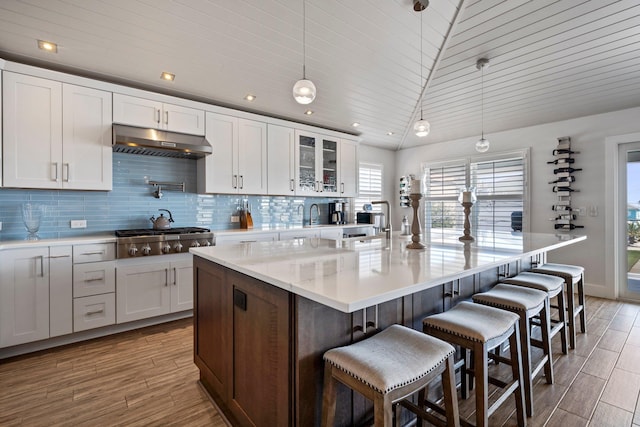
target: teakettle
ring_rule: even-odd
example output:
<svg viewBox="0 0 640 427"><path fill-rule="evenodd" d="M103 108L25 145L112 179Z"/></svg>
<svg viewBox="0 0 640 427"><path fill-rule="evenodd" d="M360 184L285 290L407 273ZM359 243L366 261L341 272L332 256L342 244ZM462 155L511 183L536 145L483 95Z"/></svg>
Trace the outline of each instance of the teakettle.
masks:
<svg viewBox="0 0 640 427"><path fill-rule="evenodd" d="M171 228L170 223L175 222L170 211L166 209L159 209L159 211L165 211L170 215L167 219L162 212L158 218L156 218L153 216L149 219L153 224L153 230L165 230Z"/></svg>

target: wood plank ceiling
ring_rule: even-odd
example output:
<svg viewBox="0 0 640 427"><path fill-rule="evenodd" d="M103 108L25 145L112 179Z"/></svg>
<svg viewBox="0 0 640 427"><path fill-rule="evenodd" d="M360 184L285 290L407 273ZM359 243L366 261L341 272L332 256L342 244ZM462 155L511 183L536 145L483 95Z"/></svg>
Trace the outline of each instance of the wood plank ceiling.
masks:
<svg viewBox="0 0 640 427"><path fill-rule="evenodd" d="M640 106L640 2L633 0L432 0L423 15L422 73L420 69L420 15L412 10L413 0L306 0L306 75L318 86L317 100L305 107L294 102L291 92L294 82L302 77L303 51L303 0L0 0L0 57L30 63L255 112L358 134L362 143L392 150L460 138L478 138L481 129L480 74L475 65L478 58L489 57L491 66L484 73L484 129L489 138L492 132ZM411 129L423 106L423 115L431 124L431 134L418 139ZM59 43L57 55L37 50L37 38ZM159 80L162 70L177 74L173 83ZM242 99L248 92L258 97L252 104ZM309 108L315 113L309 116L303 113Z"/></svg>

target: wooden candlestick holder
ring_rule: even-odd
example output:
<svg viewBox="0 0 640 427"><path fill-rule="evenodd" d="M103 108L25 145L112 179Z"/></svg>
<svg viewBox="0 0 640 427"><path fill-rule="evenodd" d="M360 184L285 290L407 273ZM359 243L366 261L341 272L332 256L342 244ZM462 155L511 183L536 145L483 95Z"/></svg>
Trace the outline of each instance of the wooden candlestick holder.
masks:
<svg viewBox="0 0 640 427"><path fill-rule="evenodd" d="M422 197L422 194L410 194L409 197L411 200L411 206L413 209L413 220L411 228L412 238L411 237L412 242L406 246L409 249L424 249L425 245L420 242L421 238L421 229L419 219L418 210L419 206L419 202Z"/></svg>
<svg viewBox="0 0 640 427"><path fill-rule="evenodd" d="M473 236L470 235L470 223L469 219L471 208L474 204L471 202L463 202L461 203L464 208L465 219L464 222L464 236L459 237L459 241L468 241L470 242L475 240Z"/></svg>

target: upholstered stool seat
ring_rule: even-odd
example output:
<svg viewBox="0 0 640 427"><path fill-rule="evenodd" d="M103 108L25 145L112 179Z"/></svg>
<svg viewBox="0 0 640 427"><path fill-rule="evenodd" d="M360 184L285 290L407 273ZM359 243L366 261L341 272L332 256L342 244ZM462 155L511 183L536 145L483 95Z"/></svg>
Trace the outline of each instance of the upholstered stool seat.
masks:
<svg viewBox="0 0 640 427"><path fill-rule="evenodd" d="M488 417L513 393L515 397L518 426L526 426L526 419L524 415L524 402L522 382L523 374L518 324L519 316L511 312L496 308L464 301L447 311L423 319L423 329L425 333L472 351L473 355L473 367L464 366L462 373L463 377L472 373L476 383L475 389L476 407L476 426L489 426ZM510 359L505 361L511 365L513 380L509 383L505 383L493 378L489 378L488 371L488 353L509 339ZM504 388L503 394L489 408L488 399L488 385L490 381L494 384Z"/></svg>
<svg viewBox="0 0 640 427"><path fill-rule="evenodd" d="M522 353L523 377L527 415L533 417L533 378L544 368L546 383L553 384L553 370L550 340L549 301L547 293L539 290L505 284L498 284L489 291L473 295L474 302L510 311L516 314L520 317L519 325L520 329L520 341ZM542 341L543 357L536 365L532 367L531 354L530 320L536 316L540 318Z"/></svg>
<svg viewBox="0 0 640 427"><path fill-rule="evenodd" d="M576 337L576 323L575 318L579 315L580 323L580 328L582 333L586 333L586 318L585 305L584 282L584 268L580 266L550 263L546 263L533 269L533 272L551 275L560 277L565 281L567 296L567 308L569 315L567 320L568 324L569 341L571 349L575 349ZM575 298L574 294L577 290L579 304L575 305Z"/></svg>
<svg viewBox="0 0 640 427"><path fill-rule="evenodd" d="M550 301L556 300L555 304L550 304L551 308L558 308L558 319L554 318L550 315L549 317L551 325L550 336L552 338L560 332L562 350L563 354L567 354L567 331L566 308L566 302L563 290L564 288L564 280L560 277L538 273L528 272L522 272L516 276L505 279L501 282L523 287L535 289L546 292Z"/></svg>
<svg viewBox="0 0 640 427"><path fill-rule="evenodd" d="M391 426L393 422L393 404L423 389L436 378L441 377L445 406L446 422L412 404L406 406L433 424L455 426L459 426L459 417L454 375L454 349L450 344L412 329L398 325L393 325L372 337L348 346L328 350L324 355L325 365L322 422L322 426L333 426L336 406L336 380L374 401L374 426Z"/></svg>

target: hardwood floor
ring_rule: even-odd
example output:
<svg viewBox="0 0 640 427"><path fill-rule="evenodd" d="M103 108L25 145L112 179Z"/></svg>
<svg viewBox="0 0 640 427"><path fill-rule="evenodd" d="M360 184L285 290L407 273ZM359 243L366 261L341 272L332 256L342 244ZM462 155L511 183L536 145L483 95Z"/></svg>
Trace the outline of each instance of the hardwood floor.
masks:
<svg viewBox="0 0 640 427"><path fill-rule="evenodd" d="M6 360L0 361L0 426L37 426L82 425L102 426L127 425L227 426L198 384L198 371L193 363L193 332L191 318ZM534 389L535 416L528 419L528 426L640 426L640 304L625 303L588 297L587 301L588 333L578 335L577 348L562 356L558 338L553 341L555 384L547 385L540 373L536 378ZM490 419L492 425L516 426L511 402L507 402ZM461 402L461 414L472 420L474 402L470 400Z"/></svg>
<svg viewBox="0 0 640 427"><path fill-rule="evenodd" d="M138 425L227 426L197 382L199 373L193 362L193 337L192 318L178 321L6 360L0 362L0 426L46 426L77 425L107 426L118 425L134 426Z"/></svg>

